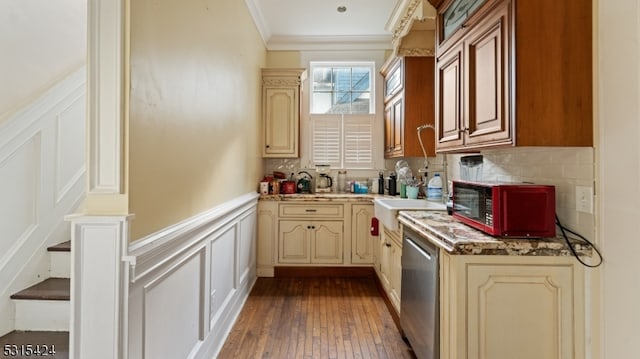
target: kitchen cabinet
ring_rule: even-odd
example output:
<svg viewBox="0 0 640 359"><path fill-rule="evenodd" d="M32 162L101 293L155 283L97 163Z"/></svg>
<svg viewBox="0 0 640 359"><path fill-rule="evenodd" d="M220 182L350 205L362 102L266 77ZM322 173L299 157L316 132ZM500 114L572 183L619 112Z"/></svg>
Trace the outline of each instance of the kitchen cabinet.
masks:
<svg viewBox="0 0 640 359"><path fill-rule="evenodd" d="M437 152L461 152L506 146L592 146L593 103L592 98L592 74L591 4L587 2L526 1L504 0L469 1L468 12L454 22L452 8L466 1L434 1L438 9L437 26L436 104Z"/></svg>
<svg viewBox="0 0 640 359"><path fill-rule="evenodd" d="M257 224L258 228L257 235L257 276L262 277L274 277L274 267L276 263L277 253L277 246L278 224L279 217L278 212L278 202L272 201L259 201L257 212Z"/></svg>
<svg viewBox="0 0 640 359"><path fill-rule="evenodd" d="M434 124L435 109L434 104L434 67L435 61L433 57L405 57L395 57L386 62L380 72L384 78L384 127L385 135L384 152L385 158L408 157L424 156L417 137L417 127L426 124ZM422 133L422 137L427 155L435 157L435 137L432 132Z"/></svg>
<svg viewBox="0 0 640 359"><path fill-rule="evenodd" d="M400 313L401 278L402 272L401 264L402 248L400 230L392 231L383 226L380 244L380 251L379 266L376 270L384 291L396 312L396 315Z"/></svg>
<svg viewBox="0 0 640 359"><path fill-rule="evenodd" d="M343 263L343 221L313 221L281 220L279 223L279 263L312 264L339 264Z"/></svg>
<svg viewBox="0 0 640 359"><path fill-rule="evenodd" d="M373 205L370 201L332 200L313 201L306 198L300 201L294 200L281 201L277 200L260 200L258 206L258 216L257 275L263 277L272 277L275 273L275 267L298 266L312 267L317 266L373 266L377 250L375 238L370 233L370 226L373 215Z"/></svg>
<svg viewBox="0 0 640 359"><path fill-rule="evenodd" d="M358 264L373 264L374 260L374 236L372 236L370 230L371 220L374 216L373 205L369 204L354 204L351 208L351 263Z"/></svg>
<svg viewBox="0 0 640 359"><path fill-rule="evenodd" d="M300 114L301 84L304 78L305 70L301 68L263 68L262 73L262 105L263 127L263 144L262 157L293 158L299 157L299 128Z"/></svg>
<svg viewBox="0 0 640 359"><path fill-rule="evenodd" d="M491 256L450 255L441 250L440 263L440 356L444 358L513 358L528 359L551 358L584 358L584 269L572 257Z"/></svg>

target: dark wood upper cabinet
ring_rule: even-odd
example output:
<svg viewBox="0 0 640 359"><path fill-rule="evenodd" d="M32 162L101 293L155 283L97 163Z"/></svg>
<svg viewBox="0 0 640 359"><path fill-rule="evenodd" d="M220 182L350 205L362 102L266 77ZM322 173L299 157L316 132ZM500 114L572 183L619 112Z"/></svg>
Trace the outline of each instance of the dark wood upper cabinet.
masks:
<svg viewBox="0 0 640 359"><path fill-rule="evenodd" d="M436 114L438 131L437 152L464 152L503 146L593 146L592 11L590 2L579 0L556 1L552 0L481 0L475 1L445 0L440 3L436 25L437 42L436 87ZM464 6L466 17L449 23L450 29L446 30L445 19L456 11L452 6Z"/></svg>
<svg viewBox="0 0 640 359"><path fill-rule="evenodd" d="M387 62L382 68L381 73L384 78L385 136L384 151L385 158L408 157L422 157L423 153L419 143L417 127L426 124L434 124L435 109L434 104L435 99L434 90L434 67L435 61L434 57L424 57L420 56L396 57ZM428 156L435 156L435 133L428 129L421 132L425 150Z"/></svg>

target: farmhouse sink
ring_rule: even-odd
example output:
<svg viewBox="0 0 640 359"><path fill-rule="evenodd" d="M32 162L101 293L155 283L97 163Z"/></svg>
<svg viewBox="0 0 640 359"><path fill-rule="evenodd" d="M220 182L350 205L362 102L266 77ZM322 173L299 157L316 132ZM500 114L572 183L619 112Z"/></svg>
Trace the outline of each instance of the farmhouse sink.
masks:
<svg viewBox="0 0 640 359"><path fill-rule="evenodd" d="M397 219L398 211L403 210L443 211L446 211L446 206L444 203L428 201L423 199L377 198L373 200L374 206L374 215L380 222L383 225L389 229L396 230L399 228Z"/></svg>

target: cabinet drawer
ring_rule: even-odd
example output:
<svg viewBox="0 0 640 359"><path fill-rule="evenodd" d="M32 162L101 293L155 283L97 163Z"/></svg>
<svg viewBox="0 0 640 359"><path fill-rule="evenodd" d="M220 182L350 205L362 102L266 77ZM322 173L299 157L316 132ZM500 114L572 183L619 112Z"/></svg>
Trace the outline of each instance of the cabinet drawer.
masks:
<svg viewBox="0 0 640 359"><path fill-rule="evenodd" d="M323 205L315 204L281 204L279 207L279 216L282 217L312 218L321 217L337 217L342 218L344 209L342 204L321 204Z"/></svg>

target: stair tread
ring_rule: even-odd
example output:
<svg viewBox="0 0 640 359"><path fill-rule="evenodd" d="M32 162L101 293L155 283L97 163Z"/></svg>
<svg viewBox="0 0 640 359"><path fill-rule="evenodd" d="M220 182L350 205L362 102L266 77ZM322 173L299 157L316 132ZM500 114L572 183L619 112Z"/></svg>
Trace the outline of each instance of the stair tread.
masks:
<svg viewBox="0 0 640 359"><path fill-rule="evenodd" d="M18 351L30 344L33 346L39 346L39 348L44 349L44 345L46 345L48 349L55 348L55 355L46 356L47 358L56 359L69 359L69 333L61 331L14 331L0 337L0 348L4 349L6 345L15 346ZM10 356L10 358L27 358L42 357L31 353L31 356L24 356L20 355L14 356ZM4 353L0 354L0 358L5 358Z"/></svg>
<svg viewBox="0 0 640 359"><path fill-rule="evenodd" d="M70 300L70 279L66 278L49 278L45 280L21 291L12 295L10 299L20 299L43 300Z"/></svg>
<svg viewBox="0 0 640 359"><path fill-rule="evenodd" d="M48 247L47 250L51 252L70 252L71 250L71 240L64 242Z"/></svg>

